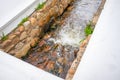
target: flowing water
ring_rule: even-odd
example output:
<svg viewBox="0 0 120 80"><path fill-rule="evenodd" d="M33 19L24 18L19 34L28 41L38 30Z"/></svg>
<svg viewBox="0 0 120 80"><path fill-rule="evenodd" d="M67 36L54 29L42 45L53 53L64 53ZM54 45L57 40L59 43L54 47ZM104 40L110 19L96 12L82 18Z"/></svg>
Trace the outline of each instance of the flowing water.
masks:
<svg viewBox="0 0 120 80"><path fill-rule="evenodd" d="M73 5L74 7L70 13L69 12L69 17L68 17L64 19L64 23L62 25L52 25L55 29L56 27L54 26L57 26L57 29L53 30L51 30L45 34L45 36L41 39L40 40L38 44L33 48L29 51L27 56L23 58L23 60L36 66L44 70L56 75L62 78L65 78L68 71L73 61L76 57L76 55L79 49L80 41L85 38L84 30L87 24L91 21L99 6L101 2L101 0L76 0ZM60 19L59 21L61 21Z"/></svg>

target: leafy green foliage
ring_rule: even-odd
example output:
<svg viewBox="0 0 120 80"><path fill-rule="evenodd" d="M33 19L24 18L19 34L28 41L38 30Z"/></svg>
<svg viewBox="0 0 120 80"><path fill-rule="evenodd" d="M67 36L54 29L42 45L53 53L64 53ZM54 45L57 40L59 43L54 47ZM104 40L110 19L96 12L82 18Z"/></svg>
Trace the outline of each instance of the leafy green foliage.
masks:
<svg viewBox="0 0 120 80"><path fill-rule="evenodd" d="M28 21L28 17L23 18L22 20L18 25L18 26L23 25L24 22Z"/></svg>
<svg viewBox="0 0 120 80"><path fill-rule="evenodd" d="M1 40L4 41L8 39L8 36L3 33L2 34Z"/></svg>
<svg viewBox="0 0 120 80"><path fill-rule="evenodd" d="M38 10L42 9L44 6L46 2L42 2L44 3L39 3L37 7L34 9Z"/></svg>
<svg viewBox="0 0 120 80"><path fill-rule="evenodd" d="M86 28L84 30L85 35L87 36L93 33L93 31L92 24L90 23L88 24L87 24Z"/></svg>

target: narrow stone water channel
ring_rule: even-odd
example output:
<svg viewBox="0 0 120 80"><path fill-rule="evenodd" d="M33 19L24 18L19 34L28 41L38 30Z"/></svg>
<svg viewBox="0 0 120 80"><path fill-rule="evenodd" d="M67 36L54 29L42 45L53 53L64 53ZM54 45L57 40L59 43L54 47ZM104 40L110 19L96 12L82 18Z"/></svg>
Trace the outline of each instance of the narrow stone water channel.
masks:
<svg viewBox="0 0 120 80"><path fill-rule="evenodd" d="M72 6L68 7L67 11L63 13L63 15L59 17L56 21L52 23L53 24L48 26L50 27L49 29L43 37L44 38L41 38L37 45L31 49L29 51L27 56L23 57L23 60L33 65L37 66L37 67L53 74L62 78L65 78L70 67L72 63L76 57L78 50L79 52L80 41L84 39L85 37L84 30L87 24L91 21L99 6L101 2L101 0L76 0L74 4ZM64 17L67 16L69 17Z"/></svg>
<svg viewBox="0 0 120 80"><path fill-rule="evenodd" d="M3 33L3 36L0 41L0 50L1 50L10 54L14 56L39 68L55 75L62 78L67 80L71 80L72 77L69 77L69 72L71 72L70 76L71 75L73 76L77 67L84 52L87 44L90 38L88 34L86 37L85 30L87 25L93 20L96 15L95 15L98 11L97 17L97 19L100 14L101 13L97 10L102 9L100 4L106 0L67 0L63 1L59 0L49 0L43 4L41 5L44 5L42 9L38 10L35 10L35 12L26 18L23 19L23 23L21 23L10 33L6 36ZM85 41L86 39L86 42L82 48L80 46L82 45L81 41ZM75 69L74 70L75 71L71 70L70 71L71 67ZM74 64L78 64L74 66L76 67L75 68L73 66ZM96 18L94 22L97 22ZM69 78L71 79L66 79Z"/></svg>

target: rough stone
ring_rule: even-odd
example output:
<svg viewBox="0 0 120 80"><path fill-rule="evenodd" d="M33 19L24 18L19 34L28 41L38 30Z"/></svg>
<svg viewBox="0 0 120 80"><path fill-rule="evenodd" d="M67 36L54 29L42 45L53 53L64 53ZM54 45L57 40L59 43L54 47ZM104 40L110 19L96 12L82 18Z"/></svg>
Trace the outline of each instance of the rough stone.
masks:
<svg viewBox="0 0 120 80"><path fill-rule="evenodd" d="M9 40L4 41L1 45L0 43L0 46L4 48L5 47L11 43L13 41Z"/></svg>
<svg viewBox="0 0 120 80"><path fill-rule="evenodd" d="M28 20L30 20L32 26L36 25L37 21L34 17L32 17Z"/></svg>
<svg viewBox="0 0 120 80"><path fill-rule="evenodd" d="M25 29L25 27L23 26L21 26L17 29L21 32L23 32Z"/></svg>
<svg viewBox="0 0 120 80"><path fill-rule="evenodd" d="M14 56L18 58L20 58L26 55L28 51L30 48L30 43L26 44L21 48L23 49L21 49L17 52L16 52Z"/></svg>
<svg viewBox="0 0 120 80"><path fill-rule="evenodd" d="M33 38L30 43L30 46L33 47L35 46L36 42Z"/></svg>
<svg viewBox="0 0 120 80"><path fill-rule="evenodd" d="M62 57L61 57L59 58L58 58L57 62L59 62L62 66L64 64L64 60L66 60Z"/></svg>
<svg viewBox="0 0 120 80"><path fill-rule="evenodd" d="M58 57L57 56L57 52L55 51L50 55L54 58Z"/></svg>
<svg viewBox="0 0 120 80"><path fill-rule="evenodd" d="M69 73L73 75L75 72L75 70L71 68L70 70L69 68Z"/></svg>
<svg viewBox="0 0 120 80"><path fill-rule="evenodd" d="M38 29L33 29L30 34L31 37L34 37L39 36L40 30Z"/></svg>
<svg viewBox="0 0 120 80"><path fill-rule="evenodd" d="M14 34L18 36L18 35L22 34L18 31L17 30Z"/></svg>
<svg viewBox="0 0 120 80"><path fill-rule="evenodd" d="M27 33L25 31L21 34L20 39L21 40L22 40L26 38L27 37Z"/></svg>
<svg viewBox="0 0 120 80"><path fill-rule="evenodd" d="M52 36L48 34L46 34L43 39L47 40L48 39Z"/></svg>
<svg viewBox="0 0 120 80"><path fill-rule="evenodd" d="M17 36L13 34L9 36L8 39L12 40L13 39Z"/></svg>
<svg viewBox="0 0 120 80"><path fill-rule="evenodd" d="M46 43L44 40L43 40L39 42L39 46L41 47L42 46Z"/></svg>
<svg viewBox="0 0 120 80"><path fill-rule="evenodd" d="M51 48L51 46L47 45L44 47L44 52L48 52Z"/></svg>
<svg viewBox="0 0 120 80"><path fill-rule="evenodd" d="M20 50L24 45L24 43L20 42L15 46L15 49Z"/></svg>
<svg viewBox="0 0 120 80"><path fill-rule="evenodd" d="M49 61L47 65L47 70L53 70L54 68L54 64L56 64L52 61Z"/></svg>
<svg viewBox="0 0 120 80"><path fill-rule="evenodd" d="M23 24L25 28L25 30L28 30L31 24L30 25L30 21L27 21L23 23Z"/></svg>
<svg viewBox="0 0 120 80"><path fill-rule="evenodd" d="M11 45L6 48L5 47L5 52L9 52L14 46L14 45L15 44Z"/></svg>

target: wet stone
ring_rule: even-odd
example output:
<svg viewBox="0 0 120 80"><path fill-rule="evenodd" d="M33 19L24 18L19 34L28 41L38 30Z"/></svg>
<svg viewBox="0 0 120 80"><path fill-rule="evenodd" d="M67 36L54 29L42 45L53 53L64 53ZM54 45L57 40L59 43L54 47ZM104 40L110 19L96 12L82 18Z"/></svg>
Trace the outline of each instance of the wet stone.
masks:
<svg viewBox="0 0 120 80"><path fill-rule="evenodd" d="M49 61L46 67L48 71L49 70L53 70L54 68L54 66L55 62L53 61Z"/></svg>
<svg viewBox="0 0 120 80"><path fill-rule="evenodd" d="M39 42L39 45L40 47L44 45L45 44L47 43L43 40Z"/></svg>

